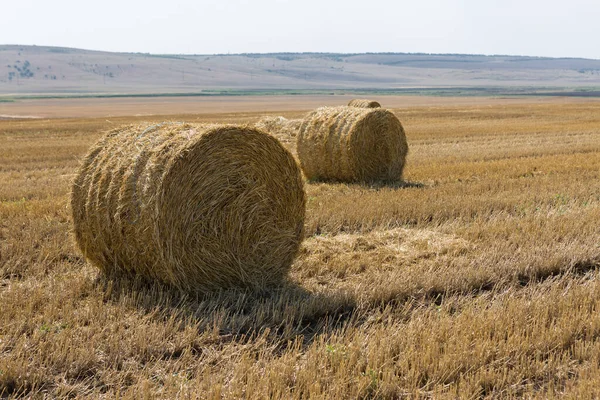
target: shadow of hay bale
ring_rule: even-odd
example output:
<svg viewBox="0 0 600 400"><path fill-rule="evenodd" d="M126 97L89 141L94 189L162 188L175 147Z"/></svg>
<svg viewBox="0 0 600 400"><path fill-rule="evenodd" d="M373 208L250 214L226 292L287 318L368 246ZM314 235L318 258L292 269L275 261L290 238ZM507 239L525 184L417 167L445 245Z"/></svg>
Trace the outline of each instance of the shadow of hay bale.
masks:
<svg viewBox="0 0 600 400"><path fill-rule="evenodd" d="M159 318L175 318L183 323L195 325L199 332L217 330L218 336L225 336L231 340L243 342L267 332L271 340L278 342L295 339L301 335L306 345L317 335L340 328L344 323L353 318L357 307L356 298L344 293L312 293L295 283L287 280L282 286L268 288L258 291L230 289L201 294L191 294L146 278L138 276L127 277L122 275L114 277L99 275L94 284L104 292L104 301L135 309L144 314L155 315Z"/></svg>

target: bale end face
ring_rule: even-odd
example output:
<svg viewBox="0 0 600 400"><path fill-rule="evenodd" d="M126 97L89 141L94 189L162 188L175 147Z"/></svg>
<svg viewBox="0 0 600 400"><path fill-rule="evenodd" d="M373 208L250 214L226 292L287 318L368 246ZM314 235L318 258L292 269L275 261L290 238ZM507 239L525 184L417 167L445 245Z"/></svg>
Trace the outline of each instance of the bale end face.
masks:
<svg viewBox="0 0 600 400"><path fill-rule="evenodd" d="M396 181L401 179L408 149L404 130L400 122L394 114L384 109L370 109L350 107L322 107L312 112L303 120L297 140L297 151L304 174L309 180L353 182Z"/></svg>

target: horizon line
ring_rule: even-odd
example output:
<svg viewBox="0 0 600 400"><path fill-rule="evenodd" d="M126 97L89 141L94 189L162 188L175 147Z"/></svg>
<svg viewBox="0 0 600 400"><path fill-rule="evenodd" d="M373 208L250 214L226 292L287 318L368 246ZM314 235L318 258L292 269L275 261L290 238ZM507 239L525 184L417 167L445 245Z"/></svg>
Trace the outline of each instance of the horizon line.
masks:
<svg viewBox="0 0 600 400"><path fill-rule="evenodd" d="M325 51L321 52L307 51L287 51L265 52L217 53L159 53L126 51L114 51L90 49L75 47L48 45L24 44L0 44L0 47L27 47L50 48L68 50L74 50L90 52L121 54L130 54L156 56L254 56L283 55L328 55L347 56L370 55L406 55L429 56L461 56L484 57L510 57L540 59L572 59L600 61L600 59L584 57L564 56L559 57L549 56L518 55L504 54L461 53L455 53L451 52L445 53L411 52L392 51L380 52L343 52Z"/></svg>

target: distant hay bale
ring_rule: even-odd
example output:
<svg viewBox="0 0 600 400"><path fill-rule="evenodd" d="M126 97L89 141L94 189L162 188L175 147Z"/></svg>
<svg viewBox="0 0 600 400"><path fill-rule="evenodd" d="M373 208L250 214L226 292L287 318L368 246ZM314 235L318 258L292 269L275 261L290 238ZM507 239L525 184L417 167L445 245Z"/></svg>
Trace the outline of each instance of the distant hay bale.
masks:
<svg viewBox="0 0 600 400"><path fill-rule="evenodd" d="M263 130L276 136L282 135L287 135L292 137L296 137L299 128L302 122L302 119L287 119L281 116L268 116L260 119L255 125L258 128Z"/></svg>
<svg viewBox="0 0 600 400"><path fill-rule="evenodd" d="M128 126L111 131L95 145L85 159L73 185L71 201L76 241L83 253L95 265L108 274L134 274L161 281L181 289L201 292L230 287L260 287L281 281L287 273L302 240L305 209L305 197L301 173L291 154L274 138L254 128L242 126L164 123L152 126Z"/></svg>
<svg viewBox="0 0 600 400"><path fill-rule="evenodd" d="M298 133L299 128L302 123L302 119L289 119L282 117L267 116L260 119L254 126L260 129L262 129L270 133L275 133L279 132L283 133L288 134L295 137Z"/></svg>
<svg viewBox="0 0 600 400"><path fill-rule="evenodd" d="M294 154L295 150L293 144L295 142L302 119L287 119L281 116L267 116L260 119L254 126L270 134L275 137Z"/></svg>
<svg viewBox="0 0 600 400"><path fill-rule="evenodd" d="M348 104L348 106L352 107L365 108L381 108L381 104L379 102L371 100L365 99L352 99Z"/></svg>
<svg viewBox="0 0 600 400"><path fill-rule="evenodd" d="M400 122L393 113L385 109L378 108L372 109L341 106L343 107L322 107L307 115L303 121L298 134L297 143L297 153L305 176L311 180L327 180L351 182L364 181L395 181L401 179L408 148L404 130Z"/></svg>

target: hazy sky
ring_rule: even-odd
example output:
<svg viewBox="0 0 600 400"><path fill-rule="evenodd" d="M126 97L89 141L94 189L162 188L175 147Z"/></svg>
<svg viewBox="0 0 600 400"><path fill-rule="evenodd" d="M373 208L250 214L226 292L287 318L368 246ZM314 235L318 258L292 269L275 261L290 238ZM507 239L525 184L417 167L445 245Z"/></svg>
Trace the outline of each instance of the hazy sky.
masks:
<svg viewBox="0 0 600 400"><path fill-rule="evenodd" d="M0 44L28 44L61 46L112 51L171 53L310 52L409 52L497 54L600 58L600 0L382 0L308 0L296 1L274 0L105 0L92 2L83 0L4 1L0 10Z"/></svg>

